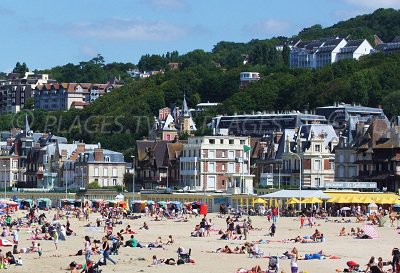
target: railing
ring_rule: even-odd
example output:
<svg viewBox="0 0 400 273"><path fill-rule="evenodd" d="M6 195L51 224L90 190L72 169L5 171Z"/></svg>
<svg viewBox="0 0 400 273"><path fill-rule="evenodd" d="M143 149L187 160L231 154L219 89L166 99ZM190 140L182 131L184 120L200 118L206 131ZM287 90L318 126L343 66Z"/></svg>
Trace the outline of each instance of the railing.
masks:
<svg viewBox="0 0 400 273"><path fill-rule="evenodd" d="M359 171L359 176L369 176L370 174L371 173L367 170L368 171Z"/></svg>

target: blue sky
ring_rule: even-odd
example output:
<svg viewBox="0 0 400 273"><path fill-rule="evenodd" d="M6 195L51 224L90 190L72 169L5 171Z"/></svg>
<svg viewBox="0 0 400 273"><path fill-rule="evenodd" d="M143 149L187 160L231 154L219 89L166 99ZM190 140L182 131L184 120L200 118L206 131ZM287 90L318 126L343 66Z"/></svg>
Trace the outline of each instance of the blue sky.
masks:
<svg viewBox="0 0 400 273"><path fill-rule="evenodd" d="M291 36L304 28L318 23L327 26L354 16L371 12L380 7L400 8L400 0L282 0L278 1L268 0L239 1L234 0L36 0L1 0L0 5L0 31L1 35L0 50L1 54L0 71L10 71L17 61L26 62L30 69L41 69L90 59L100 52L105 58L106 62L131 62L136 63L143 54L159 54L177 49L182 54L197 48L209 51L219 41L247 42L252 39L262 39L282 35Z"/></svg>

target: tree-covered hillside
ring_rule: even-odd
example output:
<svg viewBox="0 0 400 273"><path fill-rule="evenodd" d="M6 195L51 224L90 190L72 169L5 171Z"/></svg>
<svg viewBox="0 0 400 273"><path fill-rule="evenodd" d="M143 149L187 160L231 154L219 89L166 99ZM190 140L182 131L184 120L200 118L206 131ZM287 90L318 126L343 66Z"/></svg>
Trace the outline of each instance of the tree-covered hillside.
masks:
<svg viewBox="0 0 400 273"><path fill-rule="evenodd" d="M298 38L306 40L315 39L322 37L326 37L338 35L345 36L350 35L350 39L355 39L366 38L373 42L373 35L378 35L383 41L388 42L392 40L395 36L400 35L400 11L393 9L379 9L370 14L362 15L356 17L348 20L339 22L330 27L324 28L320 25L315 25L311 27L303 29L297 36Z"/></svg>
<svg viewBox="0 0 400 273"><path fill-rule="evenodd" d="M267 40L253 40L248 43L219 42L210 53L198 49L182 55L175 51L161 55L144 55L137 65L116 63L105 64L101 54L89 61L75 65L69 64L42 71L52 74L60 82L104 82L113 77L122 77L126 85L100 98L83 110L72 110L65 112L24 111L16 115L0 115L0 130L7 130L14 126L22 126L25 114L28 113L32 129L36 131L50 131L54 134L62 135L71 140L82 140L88 143L102 142L103 147L123 152L129 159L135 139L140 139L147 135L160 108L174 104L181 105L184 92L190 107L194 107L198 102L221 102L220 106L215 109L196 115L198 134L208 133L206 126L212 116L219 114L228 114L258 111L283 110L311 110L318 106L327 105L337 102L356 103L375 107L381 104L389 116L400 115L400 54L375 54L363 57L359 61L351 60L342 61L317 70L289 69L287 65L288 59L287 49L282 52L275 50L276 43L285 39L281 37ZM321 36L326 36L334 29L349 33L365 24L367 36L376 29L381 31L376 33L388 38L397 36L399 24L389 33L393 18L399 18L400 11L380 9L370 15L360 16L322 30ZM261 73L261 80L243 89L239 89L239 74L244 71L257 71ZM144 70L165 70L165 72L145 79L133 80L125 71L137 67ZM179 69L171 70L167 64L171 62L180 63ZM311 30L305 30L298 35L313 38Z"/></svg>

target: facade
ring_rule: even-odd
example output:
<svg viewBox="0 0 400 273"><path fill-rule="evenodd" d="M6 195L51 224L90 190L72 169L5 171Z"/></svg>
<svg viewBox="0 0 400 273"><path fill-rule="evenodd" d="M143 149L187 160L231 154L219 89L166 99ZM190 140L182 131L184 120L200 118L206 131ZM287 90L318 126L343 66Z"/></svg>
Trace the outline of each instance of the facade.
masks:
<svg viewBox="0 0 400 273"><path fill-rule="evenodd" d="M325 124L327 122L324 116L311 114L305 114L295 111L290 112L276 113L275 112L269 113L262 113L260 112L256 114L225 116L218 116L213 118L211 124L209 125L212 130L214 135L221 135L226 136L228 135L241 136L262 137L273 132L278 132L287 129L294 129L299 127L304 124Z"/></svg>
<svg viewBox="0 0 400 273"><path fill-rule="evenodd" d="M157 187L171 188L180 187L180 172L179 163L184 143L177 140L173 141L157 140L138 140L136 143L135 167L136 179L135 185L140 188L147 189L153 189Z"/></svg>
<svg viewBox="0 0 400 273"><path fill-rule="evenodd" d="M352 145L354 143L350 143L347 137L341 136L339 139L338 145L335 148L335 181L340 182L356 181L358 174L358 167L356 161L356 152Z"/></svg>
<svg viewBox="0 0 400 273"><path fill-rule="evenodd" d="M367 40L351 40L347 41L346 39L339 37L329 37L311 41L298 41L290 47L290 68L319 68L332 63L345 59L358 59L362 56L373 53L373 49Z"/></svg>
<svg viewBox="0 0 400 273"><path fill-rule="evenodd" d="M357 180L360 181L365 181L376 182L379 190L397 191L400 186L400 127L396 126L390 127L390 123L383 119L377 118L372 121L372 122L355 142L353 147L356 153L356 162L358 171Z"/></svg>
<svg viewBox="0 0 400 273"><path fill-rule="evenodd" d="M45 133L33 133L29 127L28 121L26 120L25 128L15 136L12 147L9 152L10 156L6 157L0 155L0 164L2 158L12 158L10 174L14 180L9 181L11 185L14 182L18 188L26 188L61 189L86 187L89 182L97 181L101 187L122 185L126 166L122 154L108 150L102 150L100 144L87 144L76 142L68 144L67 139L49 134ZM5 163L7 170L10 167Z"/></svg>
<svg viewBox="0 0 400 273"><path fill-rule="evenodd" d="M390 42L385 43L380 40L379 37L377 37L379 42L378 43L375 48L375 50L378 52L391 53L399 52L400 50L400 37L398 36L397 36Z"/></svg>
<svg viewBox="0 0 400 273"><path fill-rule="evenodd" d="M190 135L197 129L192 117L191 112L187 104L186 98L184 95L183 101L182 108L176 107L171 108L167 107L159 109L159 116L154 118L154 123L153 127L149 133L151 139L154 140L159 139L167 141L172 141L177 138L179 134L185 133Z"/></svg>
<svg viewBox="0 0 400 273"><path fill-rule="evenodd" d="M351 119L356 120L357 123L366 123L376 117L382 118L387 120L382 108L377 108L367 107L359 105L355 105L340 103L332 106L317 107L315 111L317 115L323 116L328 120L329 124L333 125L335 129L341 129L345 128Z"/></svg>
<svg viewBox="0 0 400 273"><path fill-rule="evenodd" d="M110 92L115 88L121 87L121 85L109 83L105 84L76 83L75 83L55 83L51 84L45 84L37 86L34 91L34 101L35 109L41 109L47 111L55 111L59 110L64 111L71 109L69 108L81 109L85 106L90 104L100 97Z"/></svg>
<svg viewBox="0 0 400 273"><path fill-rule="evenodd" d="M0 114L9 113L16 113L20 111L25 107L25 103L32 97L32 92L38 84L44 84L42 83L52 82L47 74L35 74L27 72L24 76L14 73L9 74L6 80L0 80Z"/></svg>
<svg viewBox="0 0 400 273"><path fill-rule="evenodd" d="M258 72L241 72L240 75L240 88L242 88L246 87L249 83L254 82L260 80L260 73Z"/></svg>
<svg viewBox="0 0 400 273"><path fill-rule="evenodd" d="M18 178L18 157L16 156L12 156L0 155L0 187L4 189L4 186L8 187L12 187L17 184Z"/></svg>
<svg viewBox="0 0 400 273"><path fill-rule="evenodd" d="M302 188L325 188L325 183L334 182L334 165L335 155L332 150L337 144L338 139L332 125L303 125L297 130L285 130L284 134L281 139L281 143L284 142L284 147L280 146L280 150L282 161L282 169L280 173L285 184L289 184L296 187L300 187L300 180Z"/></svg>
<svg viewBox="0 0 400 273"><path fill-rule="evenodd" d="M246 151L245 147L250 147L250 137L218 136L204 136L202 137L190 137L187 144L184 145L182 156L180 159L180 164L181 186L189 190L202 191L225 191L237 193L253 193L253 176L250 172L250 152Z"/></svg>
<svg viewBox="0 0 400 273"><path fill-rule="evenodd" d="M79 154L77 159L74 163L73 169L75 174L74 179L74 184L82 188L86 188L88 184L96 181L100 187L121 186L123 185L123 178L126 171L126 165L124 161L123 154L121 153L99 148L89 150L85 150L83 153Z"/></svg>
<svg viewBox="0 0 400 273"><path fill-rule="evenodd" d="M357 40L349 40L345 46L341 48L339 53L337 55L337 61L343 60L346 59L353 59L357 60L362 56L371 54L374 50L370 43L365 39L361 39Z"/></svg>

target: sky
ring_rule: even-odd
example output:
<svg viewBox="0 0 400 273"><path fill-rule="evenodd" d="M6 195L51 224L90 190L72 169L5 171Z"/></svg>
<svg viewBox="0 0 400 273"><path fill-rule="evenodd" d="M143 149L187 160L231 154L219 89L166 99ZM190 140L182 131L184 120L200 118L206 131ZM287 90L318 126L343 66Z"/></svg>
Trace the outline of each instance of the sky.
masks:
<svg viewBox="0 0 400 273"><path fill-rule="evenodd" d="M102 55L106 62L128 62L137 63L143 54L160 54L175 50L182 54L195 49L202 49L209 51L220 41L247 42L253 39L264 39L276 36L293 36L304 28L316 24L320 24L325 27L361 14L369 13L380 7L400 9L400 0L278 0L255 0L251 1L225 0L34 0L1 0L0 5L0 71L10 72L17 62L26 62L30 70L49 68L64 64L90 60L98 54Z"/></svg>

